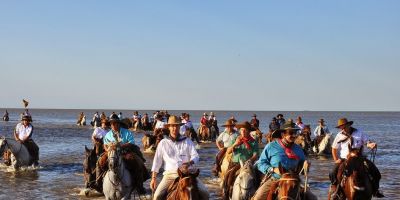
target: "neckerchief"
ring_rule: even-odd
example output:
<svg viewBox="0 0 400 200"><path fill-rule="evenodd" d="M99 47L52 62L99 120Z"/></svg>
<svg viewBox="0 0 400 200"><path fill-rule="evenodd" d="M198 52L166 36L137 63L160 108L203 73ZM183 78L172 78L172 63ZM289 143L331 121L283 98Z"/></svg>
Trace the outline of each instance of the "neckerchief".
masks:
<svg viewBox="0 0 400 200"><path fill-rule="evenodd" d="M179 142L185 140L186 138L184 135L182 138L180 134L178 134L176 139L175 139L169 135L169 139L173 141L174 142Z"/></svg>
<svg viewBox="0 0 400 200"><path fill-rule="evenodd" d="M240 144L244 144L248 150L251 150L251 147L249 143L250 142L256 141L250 136L248 137L241 137L240 140L241 141Z"/></svg>
<svg viewBox="0 0 400 200"><path fill-rule="evenodd" d="M294 152L291 148L291 146L287 145L284 144L280 138L278 141L278 142L284 149L285 150L285 154L287 155L289 159L292 159L299 160L299 158Z"/></svg>

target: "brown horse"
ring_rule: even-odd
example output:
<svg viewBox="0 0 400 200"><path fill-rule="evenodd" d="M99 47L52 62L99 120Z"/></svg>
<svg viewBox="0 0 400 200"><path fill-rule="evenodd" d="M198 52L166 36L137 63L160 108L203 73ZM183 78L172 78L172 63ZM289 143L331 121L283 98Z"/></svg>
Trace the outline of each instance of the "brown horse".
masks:
<svg viewBox="0 0 400 200"><path fill-rule="evenodd" d="M142 140L143 150L146 152L154 152L156 149L158 144L164 137L164 135L168 135L168 129L156 129L153 134L146 133L142 138Z"/></svg>
<svg viewBox="0 0 400 200"><path fill-rule="evenodd" d="M201 125L198 130L199 136L201 140L206 141L211 139L210 136L210 130L207 126L203 125Z"/></svg>
<svg viewBox="0 0 400 200"><path fill-rule="evenodd" d="M191 170L186 169L182 170L178 168L178 172L179 176L175 181L168 189L168 193L167 200L200 200L200 196L199 191L197 184L197 178L199 174L199 169L198 169L194 172L189 171Z"/></svg>
<svg viewBox="0 0 400 200"><path fill-rule="evenodd" d="M290 172L291 173L286 173L282 174L280 179L276 182L271 185L271 188L269 193L267 197L267 200L273 200L277 199L280 200L285 199L294 200L298 200L302 199L300 183L300 178L298 174Z"/></svg>
<svg viewBox="0 0 400 200"><path fill-rule="evenodd" d="M350 153L348 157L343 166L343 170L338 170L340 171L337 176L338 180L342 180L340 182L341 191L342 190L346 199L351 200L367 200L372 198L372 184L366 167L365 158L362 157L359 150L355 150Z"/></svg>

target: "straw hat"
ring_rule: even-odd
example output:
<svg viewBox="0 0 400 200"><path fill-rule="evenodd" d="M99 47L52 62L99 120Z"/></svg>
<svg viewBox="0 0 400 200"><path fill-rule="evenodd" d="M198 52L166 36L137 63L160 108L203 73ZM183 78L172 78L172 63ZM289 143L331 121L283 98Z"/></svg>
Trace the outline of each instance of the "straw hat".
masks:
<svg viewBox="0 0 400 200"><path fill-rule="evenodd" d="M281 137L281 133L286 131L287 130L293 130L297 131L300 130L300 129L296 127L295 122L294 124L291 120L287 120L289 121L286 121L284 125L279 129L274 131L272 134L272 138L279 138Z"/></svg>
<svg viewBox="0 0 400 200"><path fill-rule="evenodd" d="M257 117L257 115L255 114L253 114L252 117Z"/></svg>
<svg viewBox="0 0 400 200"><path fill-rule="evenodd" d="M248 130L252 129L251 128L251 124L247 121L246 121L236 124L235 125L236 128L241 129L239 128L244 128Z"/></svg>
<svg viewBox="0 0 400 200"><path fill-rule="evenodd" d="M236 125L231 121L233 120L227 120L224 125L221 126L224 127L231 127Z"/></svg>
<svg viewBox="0 0 400 200"><path fill-rule="evenodd" d="M173 115L171 115L168 120L168 123L164 125L166 126L164 127L169 127L171 125L183 125L183 123L181 123L181 121L177 116Z"/></svg>
<svg viewBox="0 0 400 200"><path fill-rule="evenodd" d="M340 120L339 118L336 128L339 128L344 125L352 125L353 123L353 121L348 121L347 118L341 118Z"/></svg>

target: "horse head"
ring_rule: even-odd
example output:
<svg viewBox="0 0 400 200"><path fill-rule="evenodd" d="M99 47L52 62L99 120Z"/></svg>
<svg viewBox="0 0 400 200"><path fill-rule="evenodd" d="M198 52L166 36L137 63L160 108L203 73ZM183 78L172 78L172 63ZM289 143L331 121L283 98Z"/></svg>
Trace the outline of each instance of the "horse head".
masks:
<svg viewBox="0 0 400 200"><path fill-rule="evenodd" d="M117 172L121 165L122 165L122 161L121 152L119 145L114 146L116 147L111 147L109 151L108 152L108 164L109 170L111 170L115 172Z"/></svg>
<svg viewBox="0 0 400 200"><path fill-rule="evenodd" d="M177 192L180 197L179 199L188 199L193 200L198 199L199 195L198 193L199 191L197 184L197 178L199 175L199 169L194 170L186 168L179 168L178 170L179 180L177 188Z"/></svg>
<svg viewBox="0 0 400 200"><path fill-rule="evenodd" d="M0 155L4 155L3 154L7 146L7 141L5 137L3 136L1 136L0 139Z"/></svg>
<svg viewBox="0 0 400 200"><path fill-rule="evenodd" d="M232 196L233 199L250 199L254 194L255 193L256 181L255 173L253 169L253 165L251 161L247 161L243 164L242 160L241 162L240 160L241 169L240 167L239 173L235 180L234 184L233 189L234 190Z"/></svg>
<svg viewBox="0 0 400 200"><path fill-rule="evenodd" d="M368 172L365 165L365 160L361 154L361 150L351 150L345 163L343 174L341 179L341 186L347 199L371 199L372 195L372 184L369 178Z"/></svg>
<svg viewBox="0 0 400 200"><path fill-rule="evenodd" d="M298 174L293 172L288 172L290 173L286 173L282 174L280 180L279 178L278 187L279 188L277 196L278 196L278 199L300 199L300 178Z"/></svg>
<svg viewBox="0 0 400 200"><path fill-rule="evenodd" d="M95 173L96 164L97 160L97 157L94 149L88 149L85 145L85 158L83 164L84 172L85 184L87 188L92 188L92 187L94 184L96 178Z"/></svg>

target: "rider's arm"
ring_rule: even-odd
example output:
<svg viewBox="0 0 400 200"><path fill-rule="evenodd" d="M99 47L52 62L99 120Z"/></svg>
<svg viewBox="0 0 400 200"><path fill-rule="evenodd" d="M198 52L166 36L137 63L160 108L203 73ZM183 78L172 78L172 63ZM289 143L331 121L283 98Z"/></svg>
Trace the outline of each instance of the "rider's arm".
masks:
<svg viewBox="0 0 400 200"><path fill-rule="evenodd" d="M17 134L18 124L17 126L14 130L14 136L16 141L19 141L19 138Z"/></svg>
<svg viewBox="0 0 400 200"><path fill-rule="evenodd" d="M272 143L270 143L266 145L263 151L260 156L259 161L258 159L257 166L258 170L264 174L268 174L266 173L273 171L273 167L271 165L270 160L268 154L270 150L271 152L270 144Z"/></svg>
<svg viewBox="0 0 400 200"><path fill-rule="evenodd" d="M336 162L338 160L337 149L336 148L332 148L332 156L334 161Z"/></svg>

